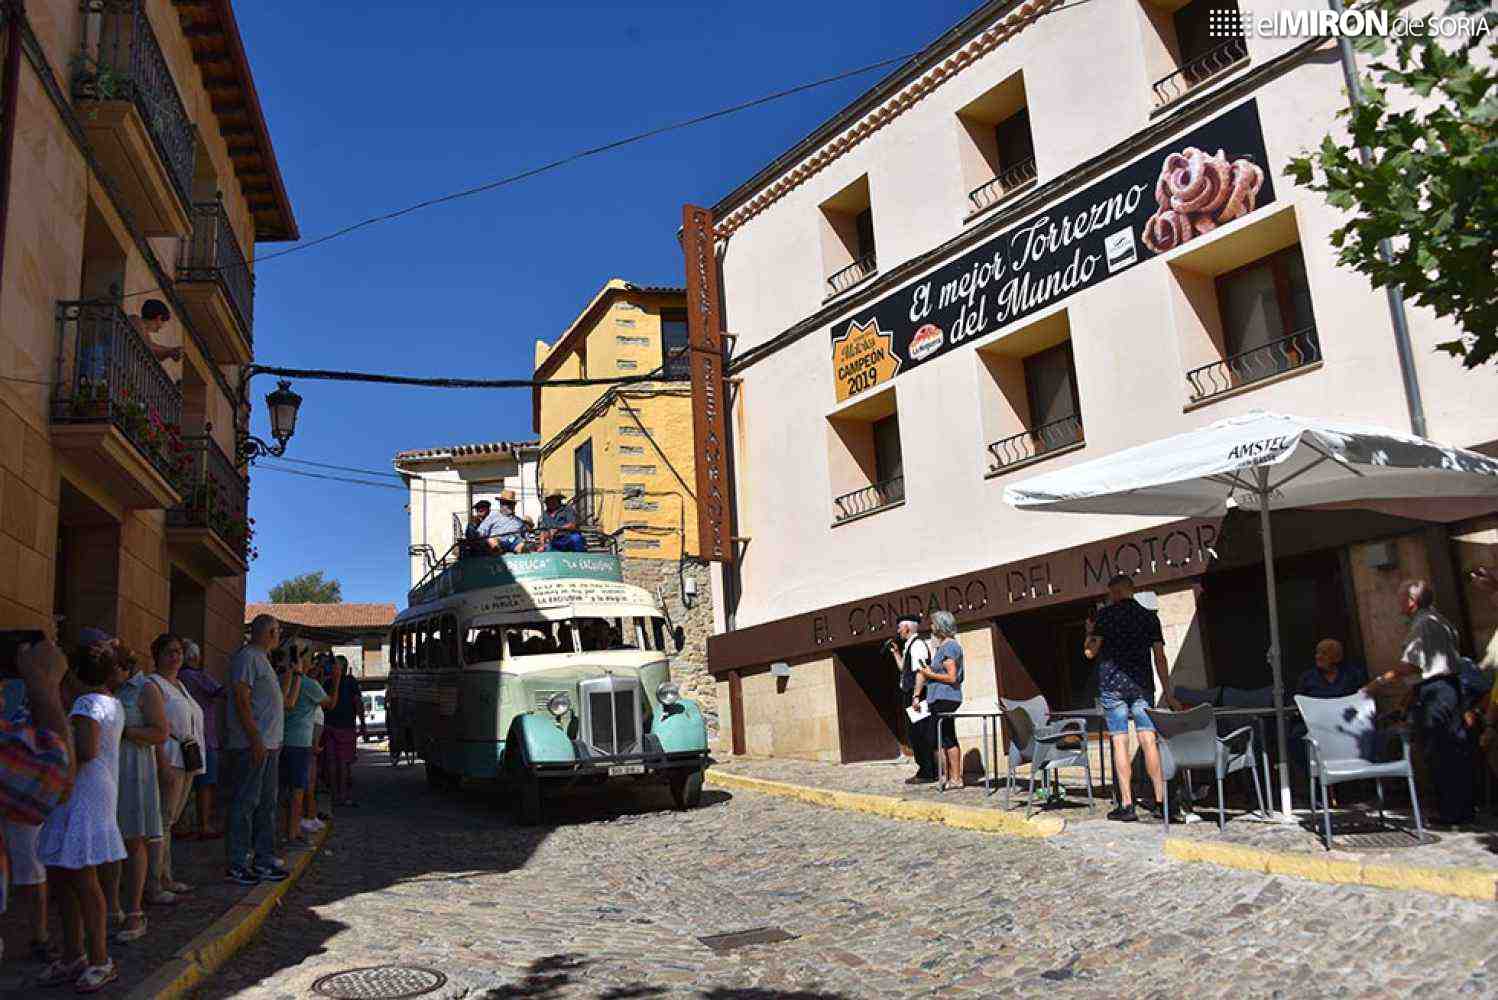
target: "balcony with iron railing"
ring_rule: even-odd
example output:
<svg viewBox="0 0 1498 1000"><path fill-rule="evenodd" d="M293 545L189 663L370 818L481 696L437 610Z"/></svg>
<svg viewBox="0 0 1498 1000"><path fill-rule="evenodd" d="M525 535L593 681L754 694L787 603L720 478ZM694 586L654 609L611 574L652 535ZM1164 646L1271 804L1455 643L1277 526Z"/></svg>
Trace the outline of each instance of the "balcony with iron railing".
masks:
<svg viewBox="0 0 1498 1000"><path fill-rule="evenodd" d="M975 216L994 206L1017 191L1035 182L1037 175L1035 159L1031 156L1003 169L992 179L979 186L968 194L970 207L969 216Z"/></svg>
<svg viewBox="0 0 1498 1000"><path fill-rule="evenodd" d="M216 362L227 364L248 364L253 357L253 313L255 281L221 199L192 205L192 234L181 241L177 270L177 288L198 330L204 334Z"/></svg>
<svg viewBox="0 0 1498 1000"><path fill-rule="evenodd" d="M903 476L897 476L844 494L835 498L833 502L835 515L834 524L839 524L902 504L905 498Z"/></svg>
<svg viewBox="0 0 1498 1000"><path fill-rule="evenodd" d="M1155 82L1152 86L1154 93L1156 110L1169 106L1202 84L1225 73L1248 58L1247 40L1241 35L1227 40L1204 53L1189 60L1172 73Z"/></svg>
<svg viewBox="0 0 1498 1000"><path fill-rule="evenodd" d="M147 236L186 235L190 222L187 213L194 176L197 151L196 133L147 14L145 0L83 0L81 46L72 66L71 89L75 102L90 105L80 117L107 172Z"/></svg>
<svg viewBox="0 0 1498 1000"><path fill-rule="evenodd" d="M1308 327L1292 334L1247 351L1238 353L1188 371L1186 377L1191 392L1190 403L1197 404L1320 362L1322 355L1315 327Z"/></svg>
<svg viewBox="0 0 1498 1000"><path fill-rule="evenodd" d="M154 355L149 344L115 301L62 301L57 308L59 335L56 382L52 400L52 436L55 446L106 487L125 508L168 508L177 505L189 460L179 431L183 405L181 392Z"/></svg>
<svg viewBox="0 0 1498 1000"><path fill-rule="evenodd" d="M990 457L989 475L1007 472L1059 454L1085 446L1084 428L1080 416L1070 415L995 441L986 446Z"/></svg>
<svg viewBox="0 0 1498 1000"><path fill-rule="evenodd" d="M184 438L187 461L183 481L183 502L167 511L166 522L169 543L192 558L209 576L235 576L244 572L250 557L253 538L253 527L248 516L248 486L244 477L211 437L206 435Z"/></svg>
<svg viewBox="0 0 1498 1000"><path fill-rule="evenodd" d="M877 262L875 253L870 251L856 259L827 278L828 298L841 294L871 277L877 270Z"/></svg>

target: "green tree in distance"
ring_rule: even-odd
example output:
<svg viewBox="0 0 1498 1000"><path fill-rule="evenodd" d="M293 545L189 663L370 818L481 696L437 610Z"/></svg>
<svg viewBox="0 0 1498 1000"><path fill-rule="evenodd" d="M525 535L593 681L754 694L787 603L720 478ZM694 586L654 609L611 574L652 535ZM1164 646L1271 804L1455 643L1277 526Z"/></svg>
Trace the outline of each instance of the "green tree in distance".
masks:
<svg viewBox="0 0 1498 1000"><path fill-rule="evenodd" d="M1328 135L1317 150L1291 161L1286 171L1297 183L1323 193L1331 205L1352 214L1350 220L1331 234L1340 262L1368 276L1375 287L1401 286L1407 299L1455 321L1462 331L1459 338L1438 346L1472 368L1491 360L1498 348L1498 124L1498 19L1489 0L1448 0L1444 13L1470 17L1479 27L1470 37L1441 39L1408 33L1392 40L1370 36L1357 40L1356 48L1377 58L1362 79L1363 103L1342 113L1350 132L1350 145ZM1362 8L1386 11L1391 21L1409 9L1409 0L1372 0ZM1390 239L1393 259L1384 259L1378 244ZM1365 166L1358 154L1359 146L1372 150L1371 162Z"/></svg>
<svg viewBox="0 0 1498 1000"><path fill-rule="evenodd" d="M299 575L281 582L270 589L269 598L272 603L316 603L323 604L338 603L342 601L340 581L325 579L324 571L314 571Z"/></svg>

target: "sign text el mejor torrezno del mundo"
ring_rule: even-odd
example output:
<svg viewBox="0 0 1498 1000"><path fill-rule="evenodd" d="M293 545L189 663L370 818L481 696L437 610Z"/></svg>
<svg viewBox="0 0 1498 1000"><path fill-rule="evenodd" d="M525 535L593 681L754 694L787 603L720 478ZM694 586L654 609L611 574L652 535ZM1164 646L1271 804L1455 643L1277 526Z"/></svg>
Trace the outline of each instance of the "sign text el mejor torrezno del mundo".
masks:
<svg viewBox="0 0 1498 1000"><path fill-rule="evenodd" d="M843 401L966 342L1021 319L1133 265L1188 242L1275 200L1257 105L1252 99L1148 154L1070 198L987 241L834 327L831 344L837 401Z"/></svg>

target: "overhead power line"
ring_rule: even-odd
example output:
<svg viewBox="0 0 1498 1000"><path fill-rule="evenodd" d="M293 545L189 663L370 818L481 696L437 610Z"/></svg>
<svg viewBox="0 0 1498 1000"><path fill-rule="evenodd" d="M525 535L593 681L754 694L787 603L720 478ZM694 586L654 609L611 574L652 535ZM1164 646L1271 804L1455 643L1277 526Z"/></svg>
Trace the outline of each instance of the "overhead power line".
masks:
<svg viewBox="0 0 1498 1000"><path fill-rule="evenodd" d="M222 271L251 266L304 251L378 224L390 221L433 207L490 192L580 161L670 133L690 128L907 61L919 56L920 50L897 55L779 90L706 113L632 134L616 140L583 149L536 166L487 182L420 201L407 206L371 216L297 245L217 268ZM1022 24L1031 24L1046 16L1086 4L1092 0L1071 0L1036 12L1023 19ZM124 299L149 294L160 290L160 286L123 294Z"/></svg>
<svg viewBox="0 0 1498 1000"><path fill-rule="evenodd" d="M545 163L481 184L420 201L404 207L374 215L292 247L252 257L244 261L218 267L219 271L249 267L310 249L380 223L391 221L429 208L472 197L508 186L580 161L673 132L689 128L893 65L911 59L915 53L905 53L784 89L710 112L640 132L609 142L583 149ZM121 298L130 298L161 291L158 286L126 293Z"/></svg>

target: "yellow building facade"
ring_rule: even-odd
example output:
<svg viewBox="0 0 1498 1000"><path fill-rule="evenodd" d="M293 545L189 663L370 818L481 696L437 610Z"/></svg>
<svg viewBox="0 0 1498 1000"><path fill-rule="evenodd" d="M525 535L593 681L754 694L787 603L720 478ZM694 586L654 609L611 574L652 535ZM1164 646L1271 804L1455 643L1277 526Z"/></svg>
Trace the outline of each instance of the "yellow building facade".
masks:
<svg viewBox="0 0 1498 1000"><path fill-rule="evenodd" d="M698 555L691 397L685 356L667 358L686 347L686 306L684 289L641 287L616 278L608 282L554 344L536 343L535 378L549 382L584 378L655 377L631 384L533 389L533 425L541 440L539 481L544 492L560 490L576 502L580 517L600 532L616 536L621 556L674 562Z"/></svg>
<svg viewBox="0 0 1498 1000"><path fill-rule="evenodd" d="M254 251L261 242L297 239L298 234L229 0L102 0L96 3L5 5L0 21L7 59L0 98L0 204L4 204L0 284L0 628L34 628L57 622L65 642L90 625L111 632L138 651L167 628L201 642L208 666L218 671L242 634L246 569L253 552L246 469L236 457L241 371L253 358Z"/></svg>

